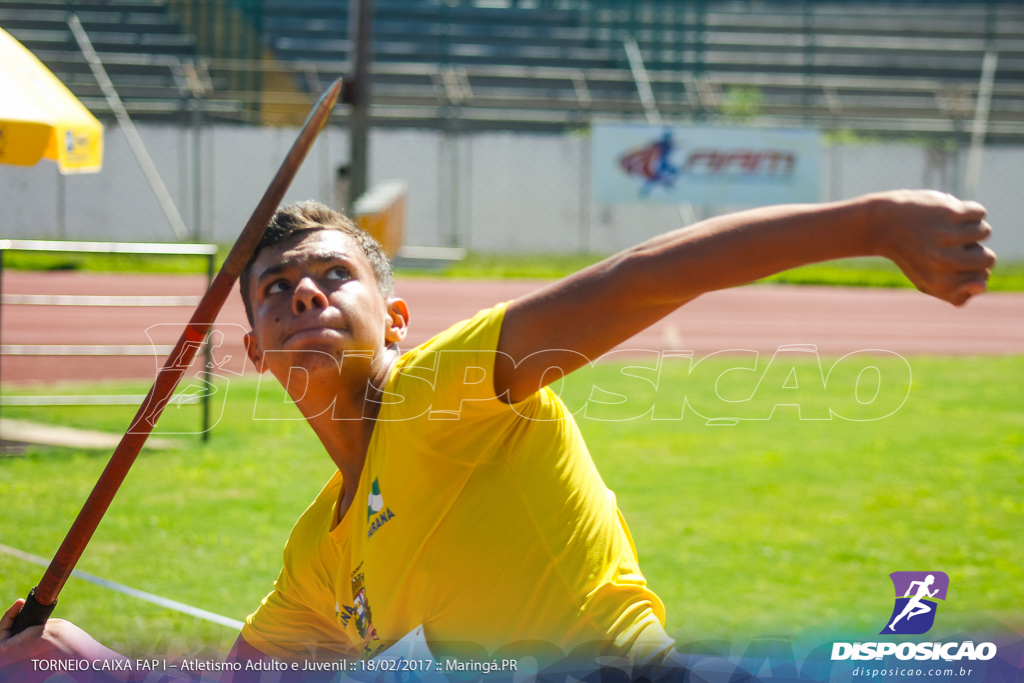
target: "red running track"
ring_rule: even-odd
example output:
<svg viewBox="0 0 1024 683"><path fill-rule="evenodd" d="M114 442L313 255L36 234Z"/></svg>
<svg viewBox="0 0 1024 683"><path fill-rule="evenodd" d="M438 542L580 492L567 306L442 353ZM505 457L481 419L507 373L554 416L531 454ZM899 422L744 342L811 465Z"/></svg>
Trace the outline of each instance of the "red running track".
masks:
<svg viewBox="0 0 1024 683"><path fill-rule="evenodd" d="M693 351L697 357L730 349L751 349L771 355L780 345L815 345L821 356L835 356L866 349L880 349L904 354L963 355L1024 353L1024 294L989 293L959 309L911 290L773 286L751 286L705 295L623 344L620 348ZM116 307L4 305L0 314L0 340L4 344L104 344L141 345L174 343L191 314L192 307L134 308ZM397 282L397 292L409 302L412 318L407 347L419 344L452 324L500 301L511 300L544 285L540 282L410 279ZM201 295L206 285L203 276L135 275L80 273L36 273L9 271L3 275L3 294L150 295ZM150 355L105 357L5 356L0 361L0 376L4 382L152 378L165 359ZM241 336L248 328L241 300L235 292L219 317L216 328L225 335L214 356L227 372L252 374L253 370L245 364Z"/></svg>

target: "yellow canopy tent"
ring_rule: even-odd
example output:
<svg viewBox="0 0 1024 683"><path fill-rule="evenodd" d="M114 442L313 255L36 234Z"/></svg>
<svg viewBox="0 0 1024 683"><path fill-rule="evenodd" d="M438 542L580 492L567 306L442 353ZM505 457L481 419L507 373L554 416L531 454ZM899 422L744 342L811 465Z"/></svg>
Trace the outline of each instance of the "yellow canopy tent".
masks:
<svg viewBox="0 0 1024 683"><path fill-rule="evenodd" d="M100 171L103 151L103 126L53 74L27 49L5 31L0 28L0 163L28 166L34 165L43 157L55 160L61 173L87 173Z"/></svg>

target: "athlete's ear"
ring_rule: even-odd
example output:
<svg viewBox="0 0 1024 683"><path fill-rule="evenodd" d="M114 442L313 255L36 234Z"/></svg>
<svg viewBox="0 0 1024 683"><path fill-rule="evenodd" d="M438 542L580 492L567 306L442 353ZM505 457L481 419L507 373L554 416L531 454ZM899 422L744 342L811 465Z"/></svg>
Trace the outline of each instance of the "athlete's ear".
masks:
<svg viewBox="0 0 1024 683"><path fill-rule="evenodd" d="M404 299L393 297L385 300L387 314L387 318L385 332L385 339L388 344L396 344L402 341L406 335L410 318L408 306Z"/></svg>
<svg viewBox="0 0 1024 683"><path fill-rule="evenodd" d="M247 355L259 373L265 372L266 368L264 361L263 353L258 341L254 333L250 331L245 334L243 339Z"/></svg>

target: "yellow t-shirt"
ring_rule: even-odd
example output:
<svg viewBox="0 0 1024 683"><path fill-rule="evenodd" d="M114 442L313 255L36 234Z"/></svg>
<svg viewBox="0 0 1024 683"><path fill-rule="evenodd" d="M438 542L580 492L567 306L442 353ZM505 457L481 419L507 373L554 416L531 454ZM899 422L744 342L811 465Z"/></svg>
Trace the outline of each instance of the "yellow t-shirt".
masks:
<svg viewBox="0 0 1024 683"><path fill-rule="evenodd" d="M597 643L601 653L645 659L672 647L664 631L664 607L642 577L629 531L590 456L575 422L560 399L548 388L511 407L494 396L492 372L505 306L499 305L455 326L397 360L389 378L354 502L339 523L336 513L343 482L337 472L294 527L284 551L284 566L273 591L247 620L241 634L252 646L277 659L372 657L422 623L431 651L478 649L557 660L580 645Z"/></svg>

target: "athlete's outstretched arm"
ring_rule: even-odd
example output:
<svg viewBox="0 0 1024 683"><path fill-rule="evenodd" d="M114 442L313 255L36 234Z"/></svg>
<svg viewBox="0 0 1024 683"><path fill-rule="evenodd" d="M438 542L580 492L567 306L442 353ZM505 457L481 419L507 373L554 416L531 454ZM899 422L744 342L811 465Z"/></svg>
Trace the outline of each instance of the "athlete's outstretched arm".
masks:
<svg viewBox="0 0 1024 683"><path fill-rule="evenodd" d="M875 194L832 204L772 206L719 217L651 239L511 303L506 313L499 343L499 353L494 379L496 392L514 402L527 397L545 383L558 379L557 373L545 372L555 364L567 373L600 356L685 303L706 292L732 287L801 265L839 258L880 255L894 261L919 290L960 306L983 290L996 256L978 243L991 234L982 205L932 191L901 191ZM555 349L567 351L558 355L549 352Z"/></svg>

